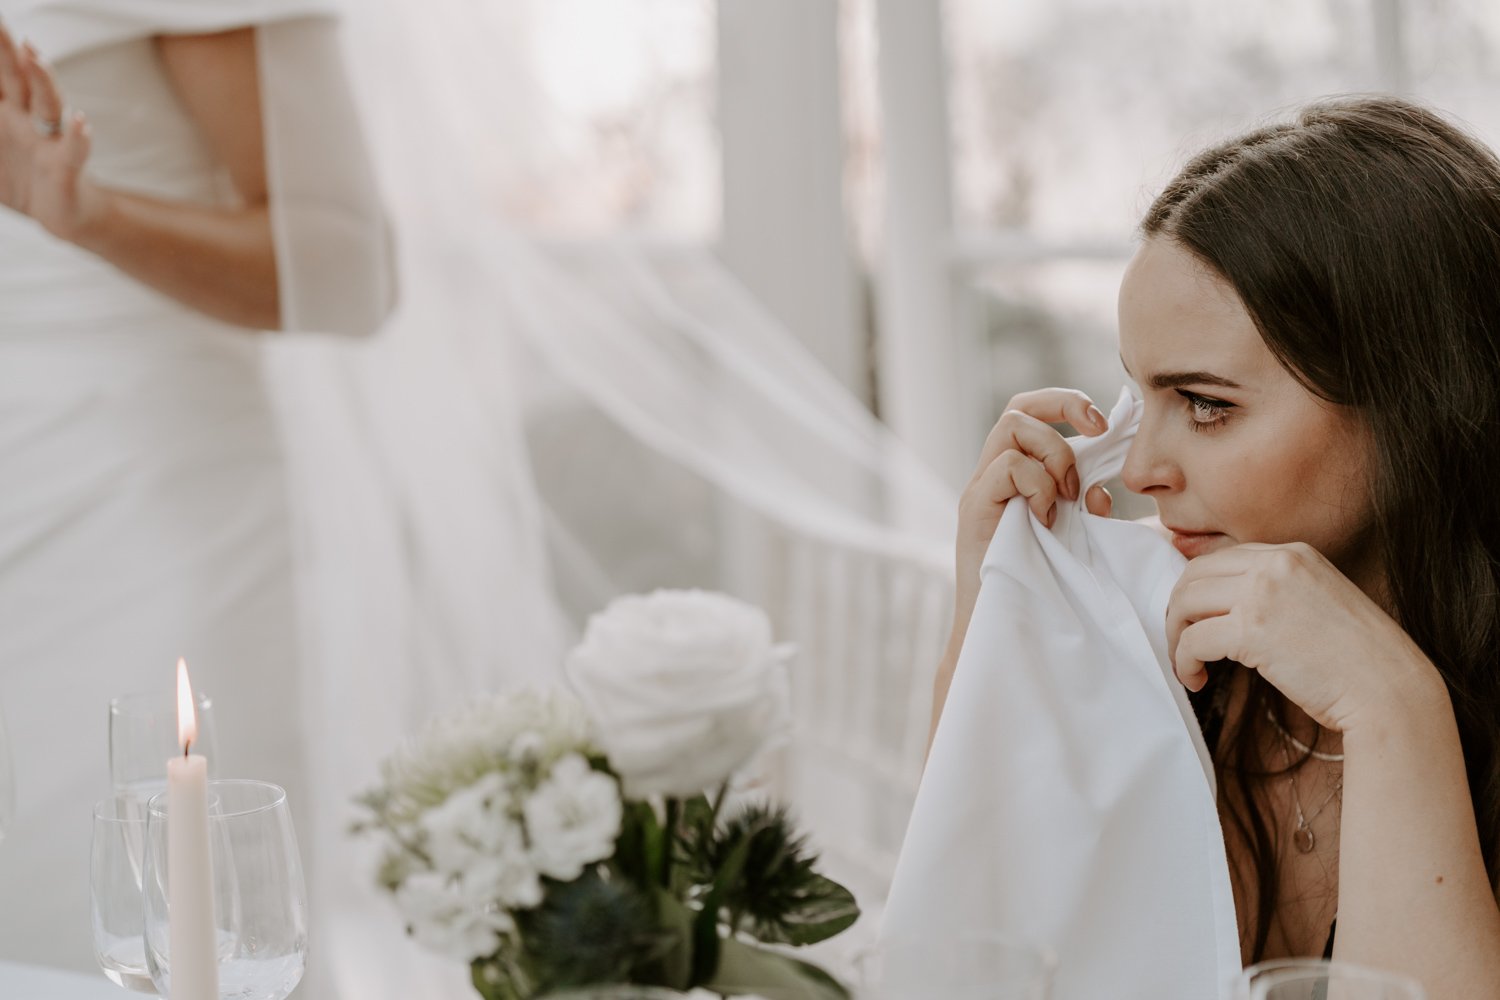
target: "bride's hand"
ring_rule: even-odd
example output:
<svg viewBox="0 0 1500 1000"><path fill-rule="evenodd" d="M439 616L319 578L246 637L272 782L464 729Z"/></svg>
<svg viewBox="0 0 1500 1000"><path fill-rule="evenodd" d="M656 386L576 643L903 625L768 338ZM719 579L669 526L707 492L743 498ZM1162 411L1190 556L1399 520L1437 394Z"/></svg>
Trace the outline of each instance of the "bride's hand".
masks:
<svg viewBox="0 0 1500 1000"><path fill-rule="evenodd" d="M1026 497L1029 508L1049 527L1055 522L1057 498L1078 499L1079 482L1073 450L1064 437L1048 424L1066 422L1086 436L1097 436L1107 429L1107 420L1086 394L1072 389L1046 388L1014 396L986 440L976 471L961 496L956 554L957 583L961 605L978 593L980 566L1007 501L1018 494ZM1102 486L1091 487L1084 502L1089 512L1106 517L1111 509L1111 497Z"/></svg>
<svg viewBox="0 0 1500 1000"><path fill-rule="evenodd" d="M1313 547L1300 542L1284 544L1244 543L1191 559L1171 595L1166 618L1168 646L1177 676L1189 690L1200 690L1219 660L1231 660L1260 672L1268 682L1326 729L1345 732L1363 722L1421 703L1433 692L1443 690L1438 672L1418 646L1389 615Z"/></svg>
<svg viewBox="0 0 1500 1000"><path fill-rule="evenodd" d="M91 149L87 124L81 112L65 118L63 99L49 70L31 46L18 47L7 30L0 25L0 204L34 219L55 236L71 240L85 227L97 204L97 193L81 175Z"/></svg>

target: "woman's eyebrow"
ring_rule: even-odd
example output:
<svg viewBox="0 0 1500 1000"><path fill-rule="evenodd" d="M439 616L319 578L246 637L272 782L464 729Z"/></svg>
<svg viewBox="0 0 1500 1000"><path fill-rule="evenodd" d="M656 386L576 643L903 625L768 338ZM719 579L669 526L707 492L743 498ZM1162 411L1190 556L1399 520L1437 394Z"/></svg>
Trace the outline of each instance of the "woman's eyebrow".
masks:
<svg viewBox="0 0 1500 1000"><path fill-rule="evenodd" d="M1205 371L1185 371L1181 372L1164 372L1153 374L1147 382L1152 389L1174 389L1189 385L1209 385L1235 389L1244 388L1239 384L1230 379ZM1122 357L1121 362L1128 377L1134 378Z"/></svg>
<svg viewBox="0 0 1500 1000"><path fill-rule="evenodd" d="M1190 371L1186 372L1166 372L1153 374L1148 381L1150 386L1155 389L1173 389L1189 385L1210 385L1233 389L1242 389L1241 385L1227 378L1203 371Z"/></svg>

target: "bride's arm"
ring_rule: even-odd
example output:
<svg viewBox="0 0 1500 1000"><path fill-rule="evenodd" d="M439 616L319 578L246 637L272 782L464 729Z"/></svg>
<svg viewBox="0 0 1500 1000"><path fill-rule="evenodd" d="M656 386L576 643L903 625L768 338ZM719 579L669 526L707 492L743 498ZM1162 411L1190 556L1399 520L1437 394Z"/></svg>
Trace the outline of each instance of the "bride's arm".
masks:
<svg viewBox="0 0 1500 1000"><path fill-rule="evenodd" d="M139 281L203 313L235 325L258 329L279 329L281 322L276 263L269 211L254 30L249 28L208 36L162 36L156 44L168 76L216 158L227 169L241 204L233 208L207 207L96 188L91 210L71 239Z"/></svg>
<svg viewBox="0 0 1500 1000"><path fill-rule="evenodd" d="M239 196L236 208L210 207L126 193L95 183L84 170L90 153L90 129L80 113L64 118L64 100L50 71L31 47L18 47L0 27L0 204L32 217L53 235L94 253L137 280L205 314L245 328L274 329L281 325L276 263L269 213L254 28L213 35L162 37L156 41L167 74L218 162L225 167Z"/></svg>

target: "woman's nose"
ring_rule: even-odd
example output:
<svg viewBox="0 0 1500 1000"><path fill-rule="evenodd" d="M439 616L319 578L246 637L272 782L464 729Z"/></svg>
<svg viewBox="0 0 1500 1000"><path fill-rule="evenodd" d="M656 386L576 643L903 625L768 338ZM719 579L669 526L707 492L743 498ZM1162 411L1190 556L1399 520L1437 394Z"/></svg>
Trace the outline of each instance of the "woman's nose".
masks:
<svg viewBox="0 0 1500 1000"><path fill-rule="evenodd" d="M1148 426L1143 422L1129 448L1120 478L1128 490L1141 494L1148 494L1177 491L1183 487L1181 468L1169 458Z"/></svg>

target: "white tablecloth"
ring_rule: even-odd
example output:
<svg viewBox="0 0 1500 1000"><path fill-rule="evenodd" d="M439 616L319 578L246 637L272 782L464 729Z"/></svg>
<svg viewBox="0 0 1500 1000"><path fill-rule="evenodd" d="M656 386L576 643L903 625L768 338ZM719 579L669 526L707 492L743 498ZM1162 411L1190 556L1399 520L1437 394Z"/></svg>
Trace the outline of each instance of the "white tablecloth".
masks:
<svg viewBox="0 0 1500 1000"><path fill-rule="evenodd" d="M102 973L88 975L70 971L0 961L0 998L7 1000L128 1000L132 996L137 996L107 980Z"/></svg>

